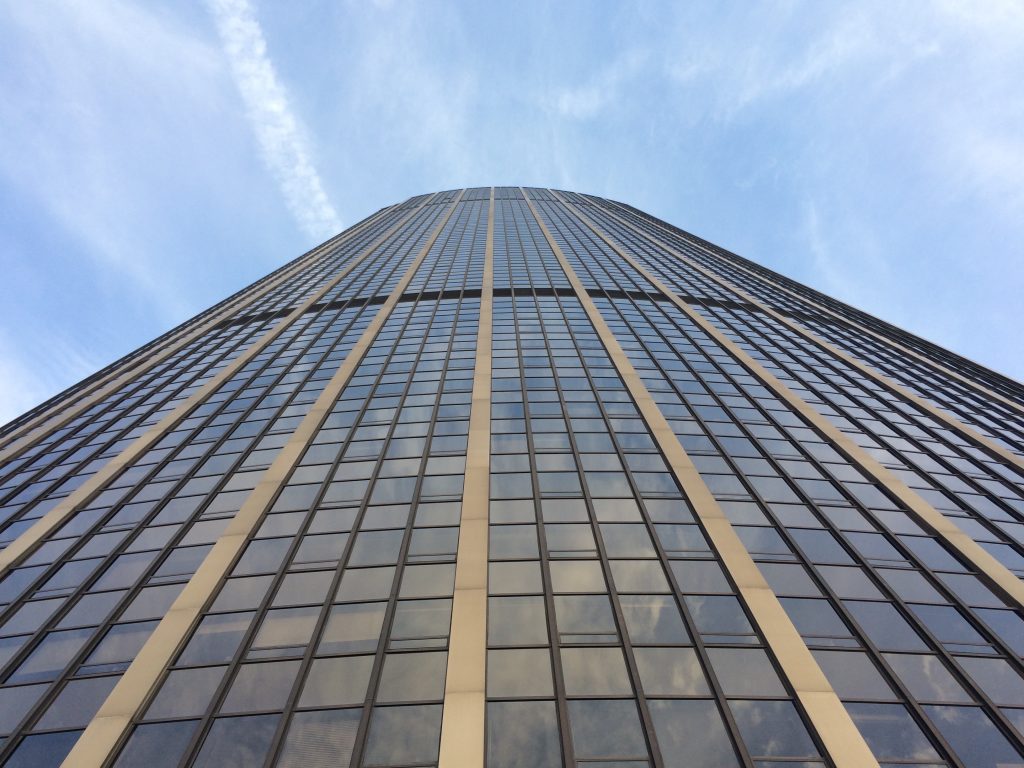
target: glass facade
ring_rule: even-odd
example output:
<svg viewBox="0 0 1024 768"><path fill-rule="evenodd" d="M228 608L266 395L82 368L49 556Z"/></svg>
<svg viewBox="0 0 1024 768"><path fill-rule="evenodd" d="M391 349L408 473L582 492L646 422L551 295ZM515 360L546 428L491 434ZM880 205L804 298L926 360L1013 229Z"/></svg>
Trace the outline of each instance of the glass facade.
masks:
<svg viewBox="0 0 1024 768"><path fill-rule="evenodd" d="M495 186L412 197L373 216L0 429L0 766L262 766L390 768L825 768L1024 768L1024 389L1019 384L623 204L565 191Z"/></svg>

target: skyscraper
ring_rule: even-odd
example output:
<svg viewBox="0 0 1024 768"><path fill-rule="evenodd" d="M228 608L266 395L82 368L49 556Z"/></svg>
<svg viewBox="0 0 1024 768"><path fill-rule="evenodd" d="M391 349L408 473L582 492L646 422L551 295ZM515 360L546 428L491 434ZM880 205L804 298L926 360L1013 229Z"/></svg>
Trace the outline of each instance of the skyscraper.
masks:
<svg viewBox="0 0 1024 768"><path fill-rule="evenodd" d="M424 194L378 213L10 424L0 435L0 694L3 766L261 766L687 768L1024 767L1024 391L1019 384L629 207L593 196L500 186Z"/></svg>

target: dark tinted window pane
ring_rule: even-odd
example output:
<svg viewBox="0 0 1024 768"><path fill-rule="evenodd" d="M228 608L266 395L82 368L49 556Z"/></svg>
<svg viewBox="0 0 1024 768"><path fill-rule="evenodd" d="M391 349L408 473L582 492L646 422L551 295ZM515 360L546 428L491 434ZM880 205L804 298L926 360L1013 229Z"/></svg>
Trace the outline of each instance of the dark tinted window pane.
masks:
<svg viewBox="0 0 1024 768"><path fill-rule="evenodd" d="M792 703L788 701L731 701L730 706L744 742L753 757L818 757L818 751Z"/></svg>
<svg viewBox="0 0 1024 768"><path fill-rule="evenodd" d="M373 661L373 656L355 656L314 660L307 675L299 702L301 707L331 706L359 704L365 700Z"/></svg>
<svg viewBox="0 0 1024 768"><path fill-rule="evenodd" d="M47 684L30 686L21 686L12 688L0 689L0 734L6 734L11 732L22 718L49 687Z"/></svg>
<svg viewBox="0 0 1024 768"><path fill-rule="evenodd" d="M689 634L684 625L678 607L672 597L659 595L622 595L619 600L630 640L635 644L679 644L689 642Z"/></svg>
<svg viewBox="0 0 1024 768"><path fill-rule="evenodd" d="M282 708L290 692L300 665L299 660L291 661L248 664L241 666L221 707L221 712L230 713L255 712Z"/></svg>
<svg viewBox="0 0 1024 768"><path fill-rule="evenodd" d="M648 702L658 741L667 768L726 768L740 765L715 703L708 700L662 700Z"/></svg>
<svg viewBox="0 0 1024 768"><path fill-rule="evenodd" d="M843 699L896 699L895 694L865 653L858 652L814 650L813 655L839 697Z"/></svg>
<svg viewBox="0 0 1024 768"><path fill-rule="evenodd" d="M845 601L845 605L868 637L882 650L926 650L927 648L918 635L890 604L849 601Z"/></svg>
<svg viewBox="0 0 1024 768"><path fill-rule="evenodd" d="M82 646L92 633L91 630L73 630L60 632L52 632L44 637L43 641L5 682L10 683L53 679L66 665Z"/></svg>
<svg viewBox="0 0 1024 768"><path fill-rule="evenodd" d="M971 702L971 698L938 657L925 654L885 654L885 658L913 697L921 701L944 702Z"/></svg>
<svg viewBox="0 0 1024 768"><path fill-rule="evenodd" d="M148 768L176 768L197 726L195 721L141 725L136 728L117 761L114 768L134 768L139 765Z"/></svg>
<svg viewBox="0 0 1024 768"><path fill-rule="evenodd" d="M487 654L487 671L486 682L488 695L494 697L515 697L550 696L553 692L551 661L548 649L509 649L505 650L490 650Z"/></svg>
<svg viewBox="0 0 1024 768"><path fill-rule="evenodd" d="M149 637L158 622L153 622L116 625L109 630L107 634L85 662L90 665L127 662L134 658Z"/></svg>
<svg viewBox="0 0 1024 768"><path fill-rule="evenodd" d="M1024 706L1024 680L1004 659L969 657L960 657L957 661L997 705Z"/></svg>
<svg viewBox="0 0 1024 768"><path fill-rule="evenodd" d="M722 686L724 693L728 696L785 696L786 692L765 651L760 649L734 648L710 648L708 653L716 675Z"/></svg>
<svg viewBox="0 0 1024 768"><path fill-rule="evenodd" d="M252 619L253 613L228 614L209 616L203 620L179 658L178 663L192 665L219 663L230 661Z"/></svg>
<svg viewBox="0 0 1024 768"><path fill-rule="evenodd" d="M279 768L346 768L350 762L361 713L361 709L344 709L321 712L301 712L294 715L288 730L282 750L275 765Z"/></svg>
<svg viewBox="0 0 1024 768"><path fill-rule="evenodd" d="M710 691L695 651L691 648L635 648L634 653L644 692L647 696L670 695L710 695Z"/></svg>
<svg viewBox="0 0 1024 768"><path fill-rule="evenodd" d="M723 596L686 596L686 604L697 628L702 634L752 634L752 629L736 598Z"/></svg>
<svg viewBox="0 0 1024 768"><path fill-rule="evenodd" d="M488 602L488 642L497 645L513 645L546 644L548 639L543 597L512 597L490 598Z"/></svg>
<svg viewBox="0 0 1024 768"><path fill-rule="evenodd" d="M227 667L204 667L193 669L175 670L170 673L146 713L147 718L151 719L203 715Z"/></svg>
<svg viewBox="0 0 1024 768"><path fill-rule="evenodd" d="M939 757L922 731L913 720L904 706L896 704L847 703L846 708L877 759L881 761L894 760L938 761Z"/></svg>
<svg viewBox="0 0 1024 768"><path fill-rule="evenodd" d="M630 757L642 758L648 755L636 705L632 700L576 700L568 703L574 749L577 758Z"/></svg>
<svg viewBox="0 0 1024 768"><path fill-rule="evenodd" d="M924 709L967 768L1002 768L1024 764L1024 758L995 727L987 715L978 707L926 706Z"/></svg>
<svg viewBox="0 0 1024 768"><path fill-rule="evenodd" d="M428 763L436 760L438 755L442 706L438 705L419 706L375 707L371 718L369 734L364 761L365 766L386 766L410 763Z"/></svg>
<svg viewBox="0 0 1024 768"><path fill-rule="evenodd" d="M566 691L568 696L610 696L631 694L632 691L621 648L563 648L560 652Z"/></svg>
<svg viewBox="0 0 1024 768"><path fill-rule="evenodd" d="M561 768L562 763L555 705L551 702L495 702L487 704L487 768Z"/></svg>
<svg viewBox="0 0 1024 768"><path fill-rule="evenodd" d="M447 656L447 652L435 652L431 653L418 653L390 654L386 656L376 696L377 702L423 701L443 698Z"/></svg>
<svg viewBox="0 0 1024 768"><path fill-rule="evenodd" d="M375 650L379 642L385 607L384 603L369 603L365 604L340 605L333 607L321 637L317 652L321 654L348 652L362 652Z"/></svg>
<svg viewBox="0 0 1024 768"><path fill-rule="evenodd" d="M4 764L6 768L58 768L79 738L81 731L70 731L58 733L29 736L22 741L8 761Z"/></svg>
<svg viewBox="0 0 1024 768"><path fill-rule="evenodd" d="M279 714L247 717L222 718L215 721L201 748L192 768L247 768L254 765L260 765L264 760L279 719Z"/></svg>
<svg viewBox="0 0 1024 768"><path fill-rule="evenodd" d="M558 630L561 634L582 635L588 634L607 635L615 635L615 625L609 598L602 595L570 595L568 596L558 596L554 598Z"/></svg>
<svg viewBox="0 0 1024 768"><path fill-rule="evenodd" d="M110 676L69 681L35 727L41 729L75 728L86 727L107 697L119 678Z"/></svg>

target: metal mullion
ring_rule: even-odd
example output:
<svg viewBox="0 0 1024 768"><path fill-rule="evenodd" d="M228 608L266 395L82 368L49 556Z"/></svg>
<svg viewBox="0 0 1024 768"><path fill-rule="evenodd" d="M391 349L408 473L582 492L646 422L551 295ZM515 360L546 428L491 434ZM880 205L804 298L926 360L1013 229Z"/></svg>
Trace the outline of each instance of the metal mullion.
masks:
<svg viewBox="0 0 1024 768"><path fill-rule="evenodd" d="M1021 416L991 400L986 403L979 393L959 386L943 393L944 397L935 396L934 402L940 407L945 408L975 424L978 431L990 439L1009 443L1011 448L1019 453L1024 449ZM879 372L905 386L915 386L906 383L906 379L915 377L926 384L943 383L943 378L937 372L925 370L918 373L913 368L901 367L895 360L884 355L882 346L875 342L876 346L869 346L860 354ZM842 330L837 330L841 324L834 321L830 323L822 316L808 314L803 320L811 331L833 344L840 346L853 344L852 330L843 323ZM1005 434L996 435L991 425L984 420L984 410L994 410L1005 422L1011 422L1012 439Z"/></svg>
<svg viewBox="0 0 1024 768"><path fill-rule="evenodd" d="M207 737L216 715L248 652L251 644L287 574L287 567L292 561L314 517L313 510L317 508L326 492L329 482L326 478L306 518L292 537L292 541L281 563L280 570L274 574L266 595L254 612L254 616L231 659L227 664L224 675L204 713L199 719L199 725L192 737L179 765L186 766L190 764ZM284 713L288 712L288 707L297 696L302 684L305 670L305 659L309 657L329 614L333 596L336 591L367 507L371 484L366 495L361 503L352 528L340 555L325 601L321 607L321 613L316 622L306 651L302 655L299 671L293 684L293 691L286 701ZM351 443L352 430L341 445L331 471L327 477L331 477L341 463L344 448ZM225 573L211 597L210 605L219 591L227 581L233 566L245 554L242 548L231 567ZM274 755L284 724L279 722L267 756ZM367 411L371 397L367 398L358 412L360 417ZM374 382L374 388L378 386L385 370L383 365ZM390 344L392 351L401 337L401 331ZM271 503L260 519L265 520L273 507ZM378 460L378 469L372 474L375 481L383 455L383 451ZM411 311L403 324L403 331L412 316ZM281 484L278 494L289 485L286 481ZM367 355L372 350L372 346L367 349ZM254 527L253 532L258 531L258 527ZM257 540L250 537L249 542ZM281 720L286 719L283 713Z"/></svg>
<svg viewBox="0 0 1024 768"><path fill-rule="evenodd" d="M933 739L950 755L957 766L963 765L950 746L900 680L854 618L850 616L841 600L819 576L813 561L807 557L792 538L787 527L777 521L770 505L746 482L745 475L736 464L732 456L722 449L714 432L706 428L704 418L694 411L693 417L703 428L706 436L716 448L720 456L741 480L748 493L763 510L768 510L774 527L786 543L809 568L818 587L841 611L842 618L855 629L863 646L873 655L876 665L882 669L917 719ZM848 554L870 574L870 578L904 619L932 645L932 650L954 667L954 672L962 679L966 677L944 646L916 618L903 601L876 572L876 567L860 554L847 539L844 531L833 526L819 511L818 504L793 482L771 454L761 448L760 440L752 434L745 423L733 416L731 408L723 403L720 395L708 388L711 398L730 415L730 421L739 427L743 435L765 453L765 459L796 494L803 504L809 508L828 530L833 532ZM1007 732L1014 733L1001 712L973 682L968 679L966 687L981 703L998 713L998 718ZM879 523L884 535L895 540L895 546L911 563L915 562L912 555L904 554L902 542ZM806 461L816 468L820 468L820 463L795 440L790 440L800 451ZM734 378L712 359L711 363L719 373L735 384ZM846 501L859 510L862 505L851 499L841 483L837 485L847 497ZM769 419L769 424L776 424L759 402L753 406ZM938 587L948 599L950 592L939 582ZM655 359L651 358L668 382L672 383ZM655 327L661 338L667 342L666 337ZM869 512L871 519L877 523L874 515Z"/></svg>
<svg viewBox="0 0 1024 768"><path fill-rule="evenodd" d="M728 282L707 265L696 263L693 266L718 284L744 295L755 304L759 310L796 330L817 345L841 358L845 357L853 360L855 367L861 368L869 377L879 381L884 388L896 393L908 402L915 403L915 397L925 404L925 409L934 415L934 408L938 408L938 415L950 428L963 432L964 424L942 412L941 408L949 408L952 414L956 413L956 408L940 400L933 403L928 401L929 395L914 384L908 384L886 379L887 376L893 376L869 362L865 362L856 357L856 353L846 351L824 336L818 336L811 326L805 328L801 325L790 322L789 318L798 319L800 315L785 309L779 310L762 303L767 300L754 298ZM1002 446L992 443L986 444L985 440L992 440L985 432L986 427L980 427L981 443L977 441L978 435L973 435L974 442L993 455L999 455L1004 461L1021 466L1020 458L1010 454L1002 455ZM812 310L805 313L815 322L821 322L821 312L829 312L811 304ZM634 231L638 231L636 225L627 222L609 210L602 209L603 214L614 218ZM977 398L981 397L977 391L969 386L957 391ZM670 245L667 249L684 263L693 258L674 251ZM928 374L938 380L949 381L949 376L943 377L941 371L931 370ZM645 233L641 236L649 242L654 242L652 233ZM904 375L914 376L912 369L904 369ZM846 326L851 326L850 321L841 319L838 321ZM995 405L991 399L992 392L988 392L990 404ZM894 340L882 340L882 344L888 344ZM1017 425L1021 424L1019 413L1016 419ZM892 346L883 347L888 350L892 352ZM1018 426L1017 434L1019 440L1020 432ZM910 389L903 391L901 387ZM920 394L912 390L916 388ZM835 320L834 313L831 318Z"/></svg>
<svg viewBox="0 0 1024 768"><path fill-rule="evenodd" d="M598 555L619 634L619 638L640 716L652 762L656 767L665 765L656 737L653 723L628 635L617 589L614 584L609 560L586 479L566 403L566 401L556 372L553 377L563 416L566 420L570 449L577 467L577 474L582 476L581 487L591 529L594 536ZM554 297L581 365L595 399L601 409L605 426L611 435L612 429L600 402L600 398L578 344L560 297ZM541 333L544 338L547 356L555 373L554 357L543 321L541 321ZM559 637L559 648L563 645ZM630 481L631 489L636 493Z"/></svg>
<svg viewBox="0 0 1024 768"><path fill-rule="evenodd" d="M101 458L102 454L132 431L144 426L143 422L158 412L161 406L172 400L184 390L210 371L210 369L235 352L247 340L243 338L235 345L221 354L216 361L212 362L201 371L197 371L189 381L183 381L167 398L163 403L151 408L149 412L136 418L132 424L118 428L116 434L109 433L104 430L98 434L106 438L106 442L91 449L90 455L81 459L66 473L53 479L48 487L24 502L18 513L2 523L4 529L24 518L26 513L40 502L46 500L52 492L58 488L76 472L90 463ZM87 446L88 441L97 435L80 435L77 431L65 438L78 441L74 444L59 448L61 455L54 458L45 465L34 469L32 477L26 478L20 485L10 488L0 500L0 504L7 501L27 486L37 481L60 464L62 459ZM113 403L100 413L106 413L117 404ZM261 326L257 326L249 336L255 335ZM127 414L117 415L117 420L125 419Z"/></svg>
<svg viewBox="0 0 1024 768"><path fill-rule="evenodd" d="M133 372L138 363L151 363L146 372L204 333L214 329L220 316L252 304L305 269L326 251L347 242L387 217L390 208L381 210L275 271L156 340L126 357L132 358L138 356L134 363L126 368L122 366L123 358L100 372L96 384L102 387L126 383L139 375L138 371ZM43 436L50 434L77 416L96 400L97 390L82 393L77 402L84 405L72 404L69 411L62 393L38 408L46 408L30 421L1 438L0 460L6 461L20 454ZM59 423L47 429L45 422L38 423L54 406L63 405ZM193 328L195 322L194 334L181 339L178 335L179 330L184 333ZM153 352L157 352L156 360L148 356ZM166 349L168 353L163 357L158 356ZM120 374L119 379L109 379L116 374ZM41 430L47 430L41 434L35 434ZM34 439L28 443L29 435Z"/></svg>
<svg viewBox="0 0 1024 768"><path fill-rule="evenodd" d="M538 454L535 447L529 413L528 394L523 357L522 337L519 327L519 312L514 295L507 298L513 313L521 398L523 405L525 437L529 459L536 532L538 543L538 553L549 642L547 646L552 667L554 701L559 722L559 736L564 766L576 765L564 678L560 655L560 642L555 611L553 587L550 574L550 558L543 528L543 521L540 505L541 498L537 467ZM531 298L539 320L541 316L536 294ZM492 361L492 388L494 379Z"/></svg>
<svg viewBox="0 0 1024 768"><path fill-rule="evenodd" d="M381 465L386 458L387 447L393 437L402 406L398 406L369 483L351 532L328 590L328 598L314 627L311 639L303 655L293 688L284 705L282 717L268 750L266 765L272 765L282 745L315 652L315 646L330 614L331 600L340 583L362 522L369 507L370 494L378 479ZM358 728L354 741L353 760L363 752L374 696L388 645L388 640L410 541L415 522L413 507L418 505L418 494L422 484L428 452L422 459L414 490L415 504L410 505L410 511L401 546L391 593L386 602L385 615L381 631L381 638L376 651ZM353 430L367 410L375 392L386 372L386 365L383 365L353 425ZM448 350L440 379L442 383L450 362L461 306L453 322L448 344ZM400 342L414 316L417 299L391 345L391 355ZM420 342L420 354L430 338L429 330L443 302L438 298L432 311L427 330ZM442 395L439 391L434 407L427 439L432 437ZM402 404L406 399L415 374L414 367L409 373L401 398ZM293 551L297 546L312 520L311 514L294 541ZM332 476L340 465L344 451L340 449L328 477ZM329 485L325 482L313 506L318 505ZM274 589L278 588L284 577L279 573ZM343 443L344 447L351 443L351 431ZM295 552L290 551L287 557L289 563Z"/></svg>

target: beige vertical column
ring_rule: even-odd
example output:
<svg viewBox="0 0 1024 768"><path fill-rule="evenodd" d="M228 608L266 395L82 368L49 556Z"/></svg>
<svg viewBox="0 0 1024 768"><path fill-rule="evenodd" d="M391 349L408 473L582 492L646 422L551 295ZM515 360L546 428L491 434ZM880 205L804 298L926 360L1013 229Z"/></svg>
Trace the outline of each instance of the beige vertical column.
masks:
<svg viewBox="0 0 1024 768"><path fill-rule="evenodd" d="M878 768L878 764L860 733L791 621L688 456L591 298L550 233L528 196L527 201L545 237L563 268L577 296L660 448L673 474L686 494L723 564L735 583L739 593L776 658L783 674L802 705L829 757L838 768Z"/></svg>
<svg viewBox="0 0 1024 768"><path fill-rule="evenodd" d="M352 260L327 284L310 296L265 334L254 342L198 390L109 461L84 483L30 527L19 537L0 552L0 576L26 555L46 536L57 528L80 507L85 504L125 467L172 429L198 405L275 339L341 281L350 271L378 249L392 234L400 229L420 209L416 208L378 238L358 257Z"/></svg>
<svg viewBox="0 0 1024 768"><path fill-rule="evenodd" d="M981 573L985 575L1004 598L1024 608L1024 583L956 525L954 521L934 508L893 473L882 465L824 416L790 389L724 334L710 321L675 294L655 276L605 235L578 209L573 209L576 216L621 257L642 275L710 336L748 369L781 399L789 405L844 452L848 458L871 478L888 489L929 528L956 550Z"/></svg>
<svg viewBox="0 0 1024 768"><path fill-rule="evenodd" d="M766 305L737 286L664 243L659 241L660 246L691 268L760 310L778 322L897 394L942 422L994 456L1024 470L1024 458L1018 456L958 419L952 414L937 407L879 371L855 358L836 346ZM628 221L609 211L604 211L641 237L648 237L648 235ZM590 228L597 231L596 226L575 206L561 198L566 205L582 220L586 220ZM824 312L835 315L825 307L818 307ZM985 394L995 397L999 396L986 390ZM899 347L903 351L910 355L909 350Z"/></svg>
<svg viewBox="0 0 1024 768"><path fill-rule="evenodd" d="M99 710L62 764L62 768L100 768L113 754L196 621L247 542L346 385L461 199L461 192L432 232L428 240L288 441L230 523Z"/></svg>
<svg viewBox="0 0 1024 768"><path fill-rule="evenodd" d="M82 391L59 401L0 440L0 464L18 456L35 442L63 426L129 381L144 374L191 342L209 332L219 323L230 316L240 308L251 305L301 270L327 250L349 240L369 227L385 213L386 208L348 231L344 232L297 258L292 264L254 291L237 297L228 304L192 328L183 329L181 333L168 339L138 359L117 367Z"/></svg>
<svg viewBox="0 0 1024 768"><path fill-rule="evenodd" d="M845 325L849 325L864 334L872 337L897 350L902 354L915 359L966 385L984 395L998 401L1019 412L1024 414L1024 406L989 389L980 383L961 374L939 362L903 345L891 338L869 328L850 318L844 316L824 305L787 287L770 276L760 274L738 261L729 260L729 263L741 271L757 279L769 282L779 291L809 304ZM692 262L662 239L658 238L660 246L673 255L690 264ZM719 259L723 257L700 243L690 241L693 246ZM635 231L640 232L636 227L610 211L602 209ZM650 233L642 232L643 236L650 237ZM969 360L980 367L985 367Z"/></svg>
<svg viewBox="0 0 1024 768"><path fill-rule="evenodd" d="M491 187L479 323L476 351L464 487L456 563L455 585L444 698L439 759L439 768L483 768L485 752L486 617L487 611L489 484L493 282L494 189Z"/></svg>

